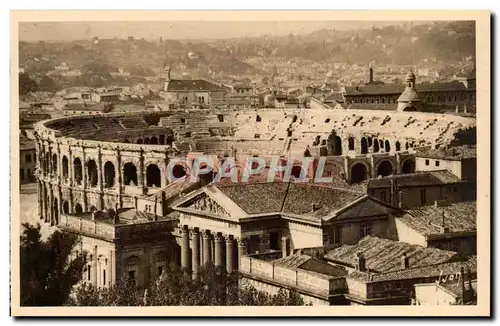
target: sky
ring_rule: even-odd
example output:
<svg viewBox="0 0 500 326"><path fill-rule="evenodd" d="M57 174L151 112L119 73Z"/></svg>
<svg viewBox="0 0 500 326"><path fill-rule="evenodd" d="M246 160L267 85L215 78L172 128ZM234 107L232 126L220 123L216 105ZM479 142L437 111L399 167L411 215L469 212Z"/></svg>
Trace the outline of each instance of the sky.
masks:
<svg viewBox="0 0 500 326"><path fill-rule="evenodd" d="M89 39L95 36L102 38L126 38L131 35L136 38L155 39L159 38L180 40L189 39L212 39L246 37L269 35L306 34L317 30L334 28L340 30L379 27L405 23L394 21L260 21L229 21L205 21L135 22L30 22L22 22L19 26L19 36L21 41L65 41Z"/></svg>

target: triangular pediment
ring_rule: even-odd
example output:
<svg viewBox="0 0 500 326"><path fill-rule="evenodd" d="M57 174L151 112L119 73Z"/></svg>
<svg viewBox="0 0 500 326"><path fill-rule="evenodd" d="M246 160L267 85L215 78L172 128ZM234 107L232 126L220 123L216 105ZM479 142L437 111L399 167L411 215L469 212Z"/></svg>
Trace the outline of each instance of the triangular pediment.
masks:
<svg viewBox="0 0 500 326"><path fill-rule="evenodd" d="M395 214L398 210L395 208L385 204L381 202L376 201L369 197L366 197L362 200L354 203L336 214L325 219L326 221L335 220L340 220L362 218L376 217L377 216Z"/></svg>
<svg viewBox="0 0 500 326"><path fill-rule="evenodd" d="M217 201L203 192L199 194L179 205L179 207L186 208L203 212L215 215L222 217L230 217L230 215L225 208L220 205Z"/></svg>

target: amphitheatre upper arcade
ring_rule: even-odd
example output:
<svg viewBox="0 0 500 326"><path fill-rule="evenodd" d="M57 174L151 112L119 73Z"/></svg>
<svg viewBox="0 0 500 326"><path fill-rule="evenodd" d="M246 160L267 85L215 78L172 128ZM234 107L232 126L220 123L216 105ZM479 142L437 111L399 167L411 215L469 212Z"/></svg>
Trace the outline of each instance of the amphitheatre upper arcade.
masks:
<svg viewBox="0 0 500 326"><path fill-rule="evenodd" d="M458 130L475 126L475 119L458 116L417 112L393 112L369 110L332 110L319 107L308 109L257 109L205 111L201 110L140 112L57 118L35 124L39 204L44 220L57 223L59 213L72 213L118 207L137 207L137 199L155 195L169 184L166 169L172 159L191 157L188 153L212 155L219 164L228 156L234 157L239 173L246 158L258 156L265 158L280 156L283 160L292 159L299 165L303 156L326 157L325 174L339 176L353 184L376 176L415 172L414 148L428 146L435 147L448 145ZM190 173L189 164L179 163L172 171L177 178ZM301 171L299 166L291 171L295 175Z"/></svg>

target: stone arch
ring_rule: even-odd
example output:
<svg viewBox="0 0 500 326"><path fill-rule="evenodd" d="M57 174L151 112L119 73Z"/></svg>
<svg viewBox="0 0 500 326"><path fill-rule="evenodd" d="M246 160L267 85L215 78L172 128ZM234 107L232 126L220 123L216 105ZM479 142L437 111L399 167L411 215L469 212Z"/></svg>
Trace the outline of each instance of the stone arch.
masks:
<svg viewBox="0 0 500 326"><path fill-rule="evenodd" d="M106 188L110 188L114 186L115 182L116 171L113 163L109 161L107 161L104 165L104 187Z"/></svg>
<svg viewBox="0 0 500 326"><path fill-rule="evenodd" d="M88 161L86 165L87 167L87 174L89 185L90 186L92 187L97 186L98 182L98 168L96 162L92 159Z"/></svg>
<svg viewBox="0 0 500 326"><path fill-rule="evenodd" d="M390 143L388 140L385 140L385 150L386 152L390 152L391 148Z"/></svg>
<svg viewBox="0 0 500 326"><path fill-rule="evenodd" d="M152 136L154 137L151 137L150 142L150 144L158 144L158 140L156 136Z"/></svg>
<svg viewBox="0 0 500 326"><path fill-rule="evenodd" d="M169 260L169 258L165 251L161 251L157 253L153 257L155 270L154 273L155 277L159 277L166 272L168 266Z"/></svg>
<svg viewBox="0 0 500 326"><path fill-rule="evenodd" d="M380 149L379 148L379 143L378 139L375 138L373 141L373 151L374 153L378 153Z"/></svg>
<svg viewBox="0 0 500 326"><path fill-rule="evenodd" d="M177 179L184 177L187 174L186 169L183 165L180 164L176 164L172 169L172 176Z"/></svg>
<svg viewBox="0 0 500 326"><path fill-rule="evenodd" d="M74 179L77 185L79 185L82 183L83 175L83 168L81 160L78 157L74 159L73 163Z"/></svg>
<svg viewBox="0 0 500 326"><path fill-rule="evenodd" d="M130 143L130 142L127 138L126 140L125 138L124 143Z"/></svg>
<svg viewBox="0 0 500 326"><path fill-rule="evenodd" d="M174 140L174 136L172 135L168 135L166 139L166 144L171 146L172 145Z"/></svg>
<svg viewBox="0 0 500 326"><path fill-rule="evenodd" d="M402 109L404 110L401 111L406 112L414 112L418 111L416 107L414 106L408 106Z"/></svg>
<svg viewBox="0 0 500 326"><path fill-rule="evenodd" d="M69 205L68 201L63 201L62 209L64 214L69 214Z"/></svg>
<svg viewBox="0 0 500 326"><path fill-rule="evenodd" d="M218 114L217 117L219 122L224 122L224 116L222 114Z"/></svg>
<svg viewBox="0 0 500 326"><path fill-rule="evenodd" d="M367 180L368 176L368 170L365 164L361 163L355 163L351 168L351 173L350 178L352 183L359 183L365 180Z"/></svg>
<svg viewBox="0 0 500 326"><path fill-rule="evenodd" d="M62 159L62 175L64 180L66 180L68 179L69 169L69 163L68 158L64 155Z"/></svg>
<svg viewBox="0 0 500 326"><path fill-rule="evenodd" d="M335 136L334 149L334 155L342 155L342 140L340 136Z"/></svg>
<svg viewBox="0 0 500 326"><path fill-rule="evenodd" d="M94 212L98 211L97 207L93 205L90 205L89 210L90 212Z"/></svg>
<svg viewBox="0 0 500 326"><path fill-rule="evenodd" d="M123 171L123 176L124 184L127 185L132 185L136 186L138 184L137 179L137 170L136 166L132 163L128 162L124 164Z"/></svg>
<svg viewBox="0 0 500 326"><path fill-rule="evenodd" d="M159 143L160 145L164 145L165 143L165 135L160 135L159 138Z"/></svg>
<svg viewBox="0 0 500 326"><path fill-rule="evenodd" d="M130 255L126 260L126 276L128 281L137 284L139 273L139 268L141 264L141 261L139 257L135 255Z"/></svg>
<svg viewBox="0 0 500 326"><path fill-rule="evenodd" d="M306 148L303 154L304 157L311 157L311 156L310 152L308 148Z"/></svg>
<svg viewBox="0 0 500 326"><path fill-rule="evenodd" d="M414 173L415 171L415 162L411 159L407 159L403 161L401 167L401 171L403 174Z"/></svg>
<svg viewBox="0 0 500 326"><path fill-rule="evenodd" d="M150 144L150 140L149 137L145 137L144 142L144 144Z"/></svg>
<svg viewBox="0 0 500 326"><path fill-rule="evenodd" d="M399 141L396 141L395 145L396 149L396 151L400 151L401 149L401 145Z"/></svg>
<svg viewBox="0 0 500 326"><path fill-rule="evenodd" d="M368 143L365 137L362 137L361 140L361 154L367 154L368 152Z"/></svg>
<svg viewBox="0 0 500 326"><path fill-rule="evenodd" d="M391 162L386 160L379 163L379 164L377 168L377 176L388 176L392 174L393 174L393 166Z"/></svg>
<svg viewBox="0 0 500 326"><path fill-rule="evenodd" d="M137 141L137 144L143 144L143 141L140 137Z"/></svg>
<svg viewBox="0 0 500 326"><path fill-rule="evenodd" d="M295 178L300 178L302 171L302 167L299 165L295 165L294 167L293 165L291 172L291 176Z"/></svg>
<svg viewBox="0 0 500 326"><path fill-rule="evenodd" d="M352 151L355 150L355 139L353 137L349 137L348 140L348 150Z"/></svg>
<svg viewBox="0 0 500 326"><path fill-rule="evenodd" d="M52 172L55 176L57 173L57 166L58 168L57 156L58 155L54 154L52 156Z"/></svg>
<svg viewBox="0 0 500 326"><path fill-rule="evenodd" d="M151 164L147 167L146 172L146 179L147 187L161 187L161 172L159 168L156 164Z"/></svg>
<svg viewBox="0 0 500 326"><path fill-rule="evenodd" d="M82 207L78 202L75 206L75 213L82 213L83 211Z"/></svg>

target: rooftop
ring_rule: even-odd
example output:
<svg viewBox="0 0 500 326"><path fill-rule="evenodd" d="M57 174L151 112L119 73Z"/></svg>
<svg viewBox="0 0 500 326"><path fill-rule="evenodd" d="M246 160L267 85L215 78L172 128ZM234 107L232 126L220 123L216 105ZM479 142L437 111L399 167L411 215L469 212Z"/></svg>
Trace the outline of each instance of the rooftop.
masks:
<svg viewBox="0 0 500 326"><path fill-rule="evenodd" d="M465 159L476 158L476 146L464 145L463 146L445 147L441 147L437 149L430 149L423 151L417 151L416 156L421 157L438 159L455 160L459 161Z"/></svg>
<svg viewBox="0 0 500 326"><path fill-rule="evenodd" d="M378 178L368 180L368 189L383 188L391 187L391 182L395 182L398 187L427 186L450 184L461 182L460 178L447 170L440 170L434 171L419 172L408 174L394 175Z"/></svg>
<svg viewBox="0 0 500 326"><path fill-rule="evenodd" d="M405 85L401 84L386 84L382 85L369 85L347 86L345 88L345 94L348 96L371 95L382 95L384 94L389 95L402 94L405 90ZM464 84L455 80L454 82L440 83L419 83L417 82L415 87L416 91L420 93L425 92L448 91L456 91L465 90L466 88Z"/></svg>
<svg viewBox="0 0 500 326"><path fill-rule="evenodd" d="M198 79L194 80L169 80L166 91L201 91L199 90L206 91L220 91L225 89L217 85L202 79Z"/></svg>
<svg viewBox="0 0 500 326"><path fill-rule="evenodd" d="M331 265L322 261L312 258L311 256L299 254L295 254L282 258L273 261L274 265L292 269L298 269L315 272L317 273L335 277L343 276L347 275L347 271L340 267Z"/></svg>
<svg viewBox="0 0 500 326"><path fill-rule="evenodd" d="M473 202L463 202L451 203L440 207L433 206L425 206L407 210L402 217L397 217L399 221L404 223L421 234L425 235L440 234L444 213L444 227L449 228L449 232L457 232L476 231L477 215L477 206L475 201Z"/></svg>
<svg viewBox="0 0 500 326"><path fill-rule="evenodd" d="M433 248L426 248L421 246L370 236L366 236L354 245L344 245L328 252L325 256L326 259L336 263L354 267L357 262L357 254L360 253L364 256L367 268L371 271L380 273L384 272L395 271L401 269L401 258L405 253L409 260L409 267L419 267L448 262L457 255L455 252L442 250Z"/></svg>
<svg viewBox="0 0 500 326"><path fill-rule="evenodd" d="M32 150L36 148L35 146L35 142L34 141L30 139L22 133L20 133L20 140L19 138L20 144L20 150Z"/></svg>
<svg viewBox="0 0 500 326"><path fill-rule="evenodd" d="M113 225L124 225L137 224L151 222L155 221L155 216L151 213L136 210L133 208L122 208L117 210L118 216L118 220L116 224L114 218L114 210L101 211L77 213L73 214L68 214L80 218L88 220L92 220L94 214L95 216L95 221ZM168 215L164 216L158 215L157 217L157 221L165 221L170 220L176 217Z"/></svg>

